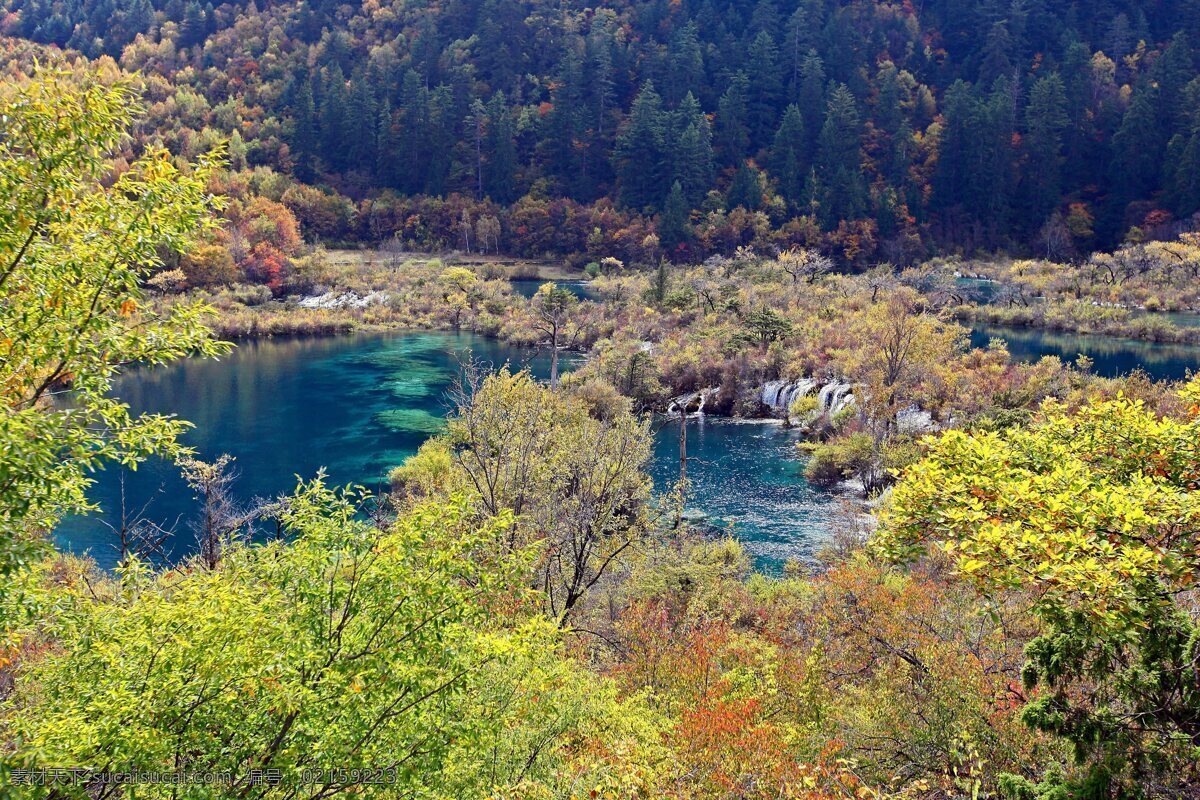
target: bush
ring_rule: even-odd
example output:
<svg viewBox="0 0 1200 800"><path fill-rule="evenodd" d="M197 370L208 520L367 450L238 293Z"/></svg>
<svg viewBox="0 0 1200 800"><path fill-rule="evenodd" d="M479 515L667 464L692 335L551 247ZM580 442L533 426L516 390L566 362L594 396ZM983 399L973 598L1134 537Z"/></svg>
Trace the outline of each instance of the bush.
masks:
<svg viewBox="0 0 1200 800"><path fill-rule="evenodd" d="M854 433L844 439L818 446L815 450L805 470L806 477L813 485L824 488L829 488L846 479L857 477L863 481L864 488L869 491L873 488L877 471L875 444L871 436L865 433Z"/></svg>

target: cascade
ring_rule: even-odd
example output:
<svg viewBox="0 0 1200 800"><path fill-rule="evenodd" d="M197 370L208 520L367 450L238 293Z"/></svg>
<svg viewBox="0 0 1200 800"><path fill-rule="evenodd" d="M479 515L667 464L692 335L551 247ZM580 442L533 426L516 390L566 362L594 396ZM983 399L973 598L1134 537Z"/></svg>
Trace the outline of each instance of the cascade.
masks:
<svg viewBox="0 0 1200 800"><path fill-rule="evenodd" d="M779 380L766 382L759 393L759 400L766 406L776 411L786 411L796 399L808 395L818 384L810 379L802 379L793 383Z"/></svg>

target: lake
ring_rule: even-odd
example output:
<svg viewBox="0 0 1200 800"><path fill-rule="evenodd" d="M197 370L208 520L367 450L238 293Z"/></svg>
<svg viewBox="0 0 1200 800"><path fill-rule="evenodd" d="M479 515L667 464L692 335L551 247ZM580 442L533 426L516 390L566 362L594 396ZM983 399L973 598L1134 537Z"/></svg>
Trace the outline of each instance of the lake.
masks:
<svg viewBox="0 0 1200 800"><path fill-rule="evenodd" d="M545 378L549 370L549 357L469 334L405 333L400 334L247 341L222 361L189 360L166 367L135 370L117 380L114 392L136 412L175 413L197 425L184 438L207 461L227 452L236 458L237 493L241 498L270 497L293 489L299 476L308 479L325 467L331 483L383 488L386 472L412 454L427 437L439 430L448 407L444 393L464 360L470 356L498 367L507 362ZM689 474L693 487L687 507L708 514L712 524L726 529L743 540L761 568L777 570L786 558L810 556L823 538L836 502L805 483L801 463L793 459L796 436L778 425L709 419L689 421ZM147 518L177 525L169 553L174 559L187 554L195 543L186 523L196 511L191 494L171 464L155 460L130 473L113 467L98 473L90 496L102 506L103 515L65 520L55 533L60 544L76 552L88 551L105 567L115 563L114 538L101 519L118 520L124 473L125 508L139 508L148 502ZM678 421L659 421L650 472L660 490L668 488L678 479Z"/></svg>
<svg viewBox="0 0 1200 800"><path fill-rule="evenodd" d="M553 282L562 288L569 289L578 299L587 300L595 299L595 294L590 285L590 281L578 280L547 281L542 279L514 278L509 281L514 293L525 298L532 298L544 283Z"/></svg>
<svg viewBox="0 0 1200 800"><path fill-rule="evenodd" d="M1053 332L1034 328L978 324L971 329L970 343L972 347L986 347L990 339L997 338L1006 340L1010 354L1015 361L1034 362L1047 355L1057 356L1073 364L1081 353L1093 360L1092 372L1101 376L1112 377L1127 374L1139 368L1157 380L1180 380L1186 378L1189 371L1200 371L1200 346L1167 344L1097 335Z"/></svg>

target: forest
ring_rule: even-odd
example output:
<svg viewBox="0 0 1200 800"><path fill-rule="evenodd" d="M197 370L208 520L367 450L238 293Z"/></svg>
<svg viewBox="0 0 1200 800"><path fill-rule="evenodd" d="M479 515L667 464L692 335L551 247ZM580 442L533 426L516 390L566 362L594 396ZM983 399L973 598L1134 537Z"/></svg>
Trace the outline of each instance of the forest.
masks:
<svg viewBox="0 0 1200 800"><path fill-rule="evenodd" d="M1050 0L896 3L758 0L545 5L512 1L345 5L330 1L205 4L195 0L7 0L2 32L96 58L109 57L147 82L148 115L138 134L191 157L225 137L234 167L267 168L301 182L289 206L311 212L309 237L371 244L397 233L417 249L474 248L459 221L494 216L502 223L495 245L511 255L570 255L620 243L626 259L653 232L656 254L687 261L769 238L776 247L806 246L858 267L881 260L904 265L943 253L1005 252L1062 259L1114 247L1129 237L1170 238L1200 209L1199 10L1194 0L1149 3Z"/></svg>
<svg viewBox="0 0 1200 800"><path fill-rule="evenodd" d="M586 5L508 0L339 4L324 0L0 0L0 785L0 800L416 798L438 800L1200 800L1200 2L685 0Z"/></svg>

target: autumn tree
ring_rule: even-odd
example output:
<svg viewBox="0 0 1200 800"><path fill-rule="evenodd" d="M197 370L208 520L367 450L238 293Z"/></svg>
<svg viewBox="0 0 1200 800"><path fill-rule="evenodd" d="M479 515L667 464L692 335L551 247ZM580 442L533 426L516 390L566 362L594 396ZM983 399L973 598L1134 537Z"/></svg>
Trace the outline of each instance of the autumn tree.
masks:
<svg viewBox="0 0 1200 800"><path fill-rule="evenodd" d="M853 377L862 387L856 394L869 416L880 426L880 434L893 429L898 411L936 392L921 392L922 387L938 381L941 371L947 369L963 345L964 329L946 321L924 308L918 295L911 289L897 288L883 300L872 305L851 322L851 340L854 344L842 356L845 374Z"/></svg>
<svg viewBox="0 0 1200 800"><path fill-rule="evenodd" d="M507 546L537 543L541 554L532 577L551 617L564 625L589 590L623 559L646 532L650 482L643 470L650 456L651 437L646 422L630 414L627 406L601 420L589 413L589 404L568 392L554 392L539 384L526 372L512 374L506 369L489 376L470 368L453 396L455 404L445 439L457 477L449 485L463 484L481 511L490 517L511 511L517 518Z"/></svg>
<svg viewBox="0 0 1200 800"><path fill-rule="evenodd" d="M793 248L780 254L777 259L780 269L790 276L793 284L797 284L802 279L808 283L812 283L832 269L833 265L831 260L817 252L805 249Z"/></svg>
<svg viewBox="0 0 1200 800"><path fill-rule="evenodd" d="M18 697L0 707L7 742L0 769L29 769L45 763L95 765L139 772L227 774L232 782L211 787L217 796L278 797L286 788L311 798L359 793L366 786L360 773L329 769L334 764L355 764L377 771L379 788L421 794L436 786L448 796L476 796L499 781L518 781L525 770L540 773L542 742L555 740L562 732L541 719L527 729L503 698L540 698L562 713L552 685L569 677L553 654L553 626L512 613L524 592L519 582L529 566L528 552L502 547L513 525L509 512L480 520L460 496L407 511L384 531L357 516L356 496L336 494L318 481L303 485L288 501L282 518L286 539L262 545L235 544L224 552L220 570L177 570L158 575L133 565L118 582L83 581L76 574L56 595L58 646L24 670ZM82 782L57 790L61 797L93 797ZM171 797L166 784L145 787L148 797ZM279 778L255 781L255 769Z"/></svg>
<svg viewBox="0 0 1200 800"><path fill-rule="evenodd" d="M954 560L960 574L988 593L1023 590L1043 632L1027 646L1024 679L1032 694L1022 715L1027 724L1069 741L1085 770L1083 782L1131 788L1151 778L1187 780L1186 768L1200 744L1200 692L1197 671L1200 635L1194 608L1200 514L1196 488L1200 475L1200 385L1193 381L1181 392L1188 410L1184 418L1159 415L1140 401L1121 396L1088 402L1075 410L1049 400L1032 426L995 433L952 431L939 438L926 459L909 469L897 486L877 544L893 557L907 557L933 545Z"/></svg>
<svg viewBox="0 0 1200 800"><path fill-rule="evenodd" d="M579 332L578 328L573 326L571 314L578 302L576 295L568 289L549 282L542 285L534 297L531 304L536 315L535 326L540 333L547 337L551 353L550 387L557 390L559 384L558 366L560 349Z"/></svg>
<svg viewBox="0 0 1200 800"><path fill-rule="evenodd" d="M92 471L109 462L133 466L153 454L176 455L184 450L177 440L186 423L160 414L136 416L110 392L114 374L130 363L161 364L190 354L213 355L226 350L211 340L204 322L209 309L192 302L173 303L164 313L144 310L142 282L162 263L163 253L183 250L211 223L209 214L218 204L205 190L215 165L213 157L181 170L163 149L151 149L118 175L109 160L139 112L138 100L128 81L107 82L91 72L80 77L46 71L31 80L7 85L0 97L0 197L0 293L0 577L30 562L44 545L44 536L62 515L92 510L87 494ZM72 403L59 402L69 389Z"/></svg>

